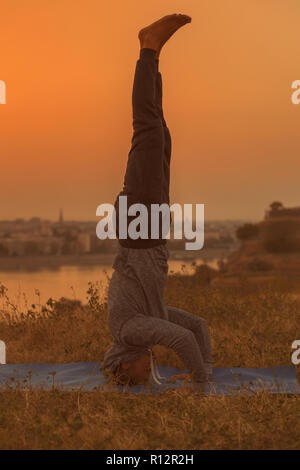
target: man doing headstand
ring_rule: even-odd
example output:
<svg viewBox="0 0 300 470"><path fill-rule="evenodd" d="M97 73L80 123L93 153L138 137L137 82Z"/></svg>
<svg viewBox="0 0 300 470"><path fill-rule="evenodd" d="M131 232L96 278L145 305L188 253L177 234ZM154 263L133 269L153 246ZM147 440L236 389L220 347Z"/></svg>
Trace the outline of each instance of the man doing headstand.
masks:
<svg viewBox="0 0 300 470"><path fill-rule="evenodd" d="M177 308L166 306L164 300L164 289L168 271L168 261L169 253L161 231L156 239L142 239L120 238L117 227L117 236L119 240L119 248L113 265L114 271L110 281L108 292L108 324L114 340L113 346L106 352L102 367L103 371L112 375L117 383L133 385L146 382L152 369L153 379L157 381L152 352L153 345L160 345L173 349L191 374L195 389L201 388L212 373L211 345L205 319ZM153 204L169 204L170 163L171 153L171 136L164 117L162 105L162 78L158 68L161 48L178 29L192 20L188 15L172 14L162 18L139 32L140 54L136 64L132 95L133 121L133 134L122 191L118 194L115 204L118 225L118 216L121 196L127 196L128 207L135 203L143 204L148 208Z"/></svg>

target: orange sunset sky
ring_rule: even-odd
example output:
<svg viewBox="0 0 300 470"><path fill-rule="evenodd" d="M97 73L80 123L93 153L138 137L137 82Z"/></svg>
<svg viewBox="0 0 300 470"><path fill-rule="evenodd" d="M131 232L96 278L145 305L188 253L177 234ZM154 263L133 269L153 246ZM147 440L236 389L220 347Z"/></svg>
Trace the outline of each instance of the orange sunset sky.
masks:
<svg viewBox="0 0 300 470"><path fill-rule="evenodd" d="M113 202L122 185L132 133L131 110L132 80L139 51L138 30L169 13L183 13L192 16L192 22L179 30L161 51L160 65L163 81L163 102L165 116L172 135L171 203L205 203L205 219L261 219L270 201L279 200L288 206L300 205L299 177L300 169L300 105L293 105L291 83L300 78L299 54L300 36L299 20L300 4L299 0L129 0L125 1L75 0L9 0L1 2L0 57L0 79L6 82L8 103L0 106L0 140L1 150L0 219L28 218L34 216L55 220L61 207L66 219L96 220L96 209L99 204Z"/></svg>

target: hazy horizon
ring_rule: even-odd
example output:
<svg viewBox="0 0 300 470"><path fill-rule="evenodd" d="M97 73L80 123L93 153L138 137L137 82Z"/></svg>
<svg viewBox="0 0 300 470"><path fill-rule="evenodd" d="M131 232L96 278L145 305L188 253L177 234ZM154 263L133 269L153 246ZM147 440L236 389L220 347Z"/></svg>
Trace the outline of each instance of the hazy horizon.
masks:
<svg viewBox="0 0 300 470"><path fill-rule="evenodd" d="M14 222L19 219L21 219L25 221L26 222L30 221L30 219L35 218L39 218L43 221L56 222L60 221L58 217L54 218L44 218L38 215L32 215L34 216L24 217L4 218L0 218L0 223L5 221ZM210 222L227 222L225 221L234 222L238 221L243 222L249 222L250 220L254 222L258 222L260 220L246 218L244 219L237 219L225 218L223 219L205 219L205 221ZM85 222L98 223L96 222L100 220L100 217L95 216L95 219L82 219L68 218L64 217L64 222ZM195 220L194 218L193 221Z"/></svg>

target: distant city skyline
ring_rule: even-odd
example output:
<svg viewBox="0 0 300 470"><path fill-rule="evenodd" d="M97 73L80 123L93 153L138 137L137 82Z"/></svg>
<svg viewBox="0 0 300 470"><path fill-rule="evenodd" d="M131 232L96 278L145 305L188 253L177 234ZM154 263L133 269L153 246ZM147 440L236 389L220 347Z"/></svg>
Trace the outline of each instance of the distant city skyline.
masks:
<svg viewBox="0 0 300 470"><path fill-rule="evenodd" d="M39 219L42 221L48 221L52 223L57 222L57 223L61 222L65 223L72 222L82 222L86 223L90 222L96 224L101 218L96 216L94 219L74 218L70 218L66 217L62 211L63 217L63 222L61 219L61 212L59 211L56 218L45 218L39 215L32 215L28 217L22 217L4 218L0 218L0 222L11 221L9 222L14 222L18 220L23 220L27 222L33 219ZM237 219L231 218L225 218L223 219L207 219L207 222L211 223L216 222L224 222L228 221L233 222L237 221L238 222L246 222L251 220L248 218L243 219L235 218ZM255 220L258 221L260 220Z"/></svg>

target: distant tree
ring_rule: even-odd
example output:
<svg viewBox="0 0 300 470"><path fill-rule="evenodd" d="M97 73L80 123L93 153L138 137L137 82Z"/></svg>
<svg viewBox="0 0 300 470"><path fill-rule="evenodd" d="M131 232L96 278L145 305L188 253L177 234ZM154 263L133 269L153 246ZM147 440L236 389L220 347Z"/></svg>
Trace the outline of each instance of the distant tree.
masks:
<svg viewBox="0 0 300 470"><path fill-rule="evenodd" d="M257 236L259 232L259 228L257 224L256 224L247 223L242 226L239 227L236 231L236 235L239 240L245 240L256 237Z"/></svg>
<svg viewBox="0 0 300 470"><path fill-rule="evenodd" d="M200 265L196 265L194 271L194 276L198 283L199 282L205 284L210 284L212 279L216 277L218 273L217 270L214 269L205 263Z"/></svg>
<svg viewBox="0 0 300 470"><path fill-rule="evenodd" d="M266 225L264 229L263 238L263 243L264 247L268 252L273 253L277 253L300 252L300 245L298 235L300 227L299 222L291 219L284 220L275 220L271 223Z"/></svg>
<svg viewBox="0 0 300 470"><path fill-rule="evenodd" d="M282 203L278 201L274 201L274 202L270 204L270 208L271 212L276 212L283 209L284 207Z"/></svg>

